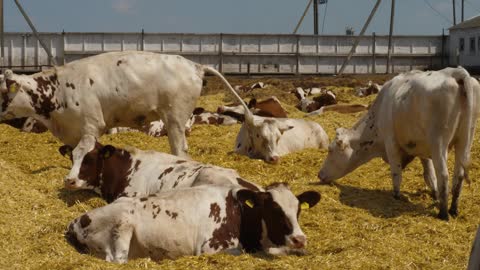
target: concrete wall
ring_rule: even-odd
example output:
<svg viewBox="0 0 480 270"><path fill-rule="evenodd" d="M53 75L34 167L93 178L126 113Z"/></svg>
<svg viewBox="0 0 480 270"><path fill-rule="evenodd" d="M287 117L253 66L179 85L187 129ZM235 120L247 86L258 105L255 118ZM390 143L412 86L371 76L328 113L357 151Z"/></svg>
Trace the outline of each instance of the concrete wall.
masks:
<svg viewBox="0 0 480 270"><path fill-rule="evenodd" d="M224 34L144 33L42 33L42 37L46 42L57 62L63 64L74 60L108 51L141 50L182 55L194 61L214 67L225 73L241 74L249 72L253 74L336 74L352 46L353 37L347 36L284 35L280 34ZM442 40L442 36L395 36L393 40L392 71L399 72L415 69L438 68L445 64L441 56L442 50L447 51L447 42ZM5 38L5 59L3 66L19 70L37 70L42 66L50 65L46 54L38 42L30 33L6 33ZM355 53L344 73L386 73L386 60L388 36L367 36L362 38Z"/></svg>

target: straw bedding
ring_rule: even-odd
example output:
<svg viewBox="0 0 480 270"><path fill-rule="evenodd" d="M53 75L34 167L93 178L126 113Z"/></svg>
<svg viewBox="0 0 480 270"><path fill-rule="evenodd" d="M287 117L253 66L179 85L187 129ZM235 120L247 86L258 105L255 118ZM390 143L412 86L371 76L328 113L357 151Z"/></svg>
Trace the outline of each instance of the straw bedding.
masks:
<svg viewBox="0 0 480 270"><path fill-rule="evenodd" d="M93 193L85 191L71 192L63 189L63 178L68 172L70 161L56 152L61 143L49 133L39 134L22 133L6 125L0 125L0 269L388 269L464 269L467 263L472 241L480 219L479 183L478 179L480 156L478 131L472 149L471 184L465 184L462 194L459 217L446 222L435 219L437 210L428 194L423 180L420 162L416 160L405 170L402 188L405 200L393 200L389 167L379 159L373 160L330 186L318 185L316 175L326 155L326 150L310 149L285 156L279 165L272 165L231 153L239 126L195 126L188 140L191 155L195 160L235 169L244 177L263 185L278 181L288 182L296 194L311 189L319 191L322 195L322 201L312 209L302 212L300 223L308 238L308 256L271 257L260 254L235 256L219 255L182 258L174 261L166 260L157 263L147 259L134 260L125 265L120 266L78 253L65 241L63 234L69 222L86 211L106 204ZM322 78L263 79L269 86L244 95L247 99L253 96L260 98L274 94L283 102L291 117L304 117L294 108L295 98L287 92L295 86L327 86L336 93L341 103L355 103L368 104L374 97L360 99L353 96L353 87L365 84L369 78L362 77ZM101 143L170 152L166 138L156 139L137 132L101 137ZM210 78L199 104L209 110L214 110L219 105L233 100L217 79ZM310 118L322 125L332 139L337 126L350 127L362 113L348 115L330 112ZM229 78L235 84L248 84L259 80L251 79ZM382 76L373 78L381 83L388 78ZM449 158L449 169L453 167L453 152Z"/></svg>

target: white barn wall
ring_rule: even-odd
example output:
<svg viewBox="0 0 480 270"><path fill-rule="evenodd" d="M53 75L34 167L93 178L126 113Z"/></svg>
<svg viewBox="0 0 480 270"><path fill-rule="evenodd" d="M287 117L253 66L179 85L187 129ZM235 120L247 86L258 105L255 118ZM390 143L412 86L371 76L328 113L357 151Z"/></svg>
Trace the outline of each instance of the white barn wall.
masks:
<svg viewBox="0 0 480 270"><path fill-rule="evenodd" d="M182 55L194 61L214 67L225 73L240 74L250 73L255 74L336 74L350 50L355 37L335 35L324 36L277 34L199 34L177 33L42 33L40 37L44 38L57 62L61 64L85 57L109 51L141 50ZM392 62L394 73L414 69L441 68L442 36L394 36L393 42ZM50 65L47 55L34 37L26 33L6 33L5 38L5 57L3 67L26 71L38 70L42 66ZM375 36L375 45L373 36L363 36L355 52L344 73L385 73L386 63L388 36ZM446 55L448 47L446 40L443 48Z"/></svg>

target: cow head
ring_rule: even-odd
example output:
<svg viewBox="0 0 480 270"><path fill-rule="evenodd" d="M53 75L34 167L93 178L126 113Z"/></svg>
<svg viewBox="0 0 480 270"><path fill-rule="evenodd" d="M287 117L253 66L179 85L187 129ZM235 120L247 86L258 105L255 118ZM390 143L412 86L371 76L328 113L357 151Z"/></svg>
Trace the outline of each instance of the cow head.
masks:
<svg viewBox="0 0 480 270"><path fill-rule="evenodd" d="M243 189L236 192L236 196L242 206L242 232L241 239L242 244L247 251L253 251L257 249L259 244L263 250L272 254L279 255L287 254L292 250L303 249L306 245L306 237L300 227L298 220L301 211L315 206L319 201L321 197L319 193L315 191L308 191L296 196L294 195L286 184L281 183L272 185L267 187L265 192L248 190Z"/></svg>
<svg viewBox="0 0 480 270"><path fill-rule="evenodd" d="M306 96L305 91L300 87L298 87L293 90L291 90L291 93L295 94L296 98L300 101L306 98Z"/></svg>
<svg viewBox="0 0 480 270"><path fill-rule="evenodd" d="M32 82L27 83L28 80L26 76L20 76L15 74L10 70L5 70L4 74L0 76L0 119L10 119L32 115L35 112L31 104L31 99L27 92L32 90L31 89Z"/></svg>
<svg viewBox="0 0 480 270"><path fill-rule="evenodd" d="M278 163L280 158L277 150L279 141L282 135L287 131L294 127L289 125L284 122L276 119L270 118L261 118L261 121L255 121L252 123L246 123L248 131L251 146L251 150L249 154L252 158L259 158L263 159L267 162L272 163Z"/></svg>
<svg viewBox="0 0 480 270"><path fill-rule="evenodd" d="M351 145L356 143L355 142L351 131L343 128L338 128L336 131L336 135L334 139L328 148L328 153L327 157L324 161L321 169L318 175L321 183L330 183L335 180L342 177L348 173L352 171L359 166L359 161L355 152Z"/></svg>

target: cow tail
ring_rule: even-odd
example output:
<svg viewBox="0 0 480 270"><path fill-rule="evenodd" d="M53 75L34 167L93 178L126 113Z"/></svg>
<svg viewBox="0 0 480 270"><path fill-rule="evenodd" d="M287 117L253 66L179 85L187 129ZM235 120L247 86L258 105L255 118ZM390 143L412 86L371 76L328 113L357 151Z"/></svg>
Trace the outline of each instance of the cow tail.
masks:
<svg viewBox="0 0 480 270"><path fill-rule="evenodd" d="M237 98L240 103L244 108L245 112L245 121L248 123L253 123L253 115L250 111L248 107L242 99L227 80L225 78L222 74L215 69L207 66L203 66L203 70L208 73L212 74L220 78L222 81L236 98Z"/></svg>
<svg viewBox="0 0 480 270"><path fill-rule="evenodd" d="M462 154L461 152L462 157L461 159L465 172L468 167L470 163L470 152L473 141L475 126L474 97L474 82L473 80L465 69L461 68L462 72L462 78L456 78L457 82L460 86L461 91L461 96L464 96L465 100L465 112L464 116L461 121L464 121L463 125L465 128L466 137L465 138L465 148ZM463 87L461 86L463 82Z"/></svg>

